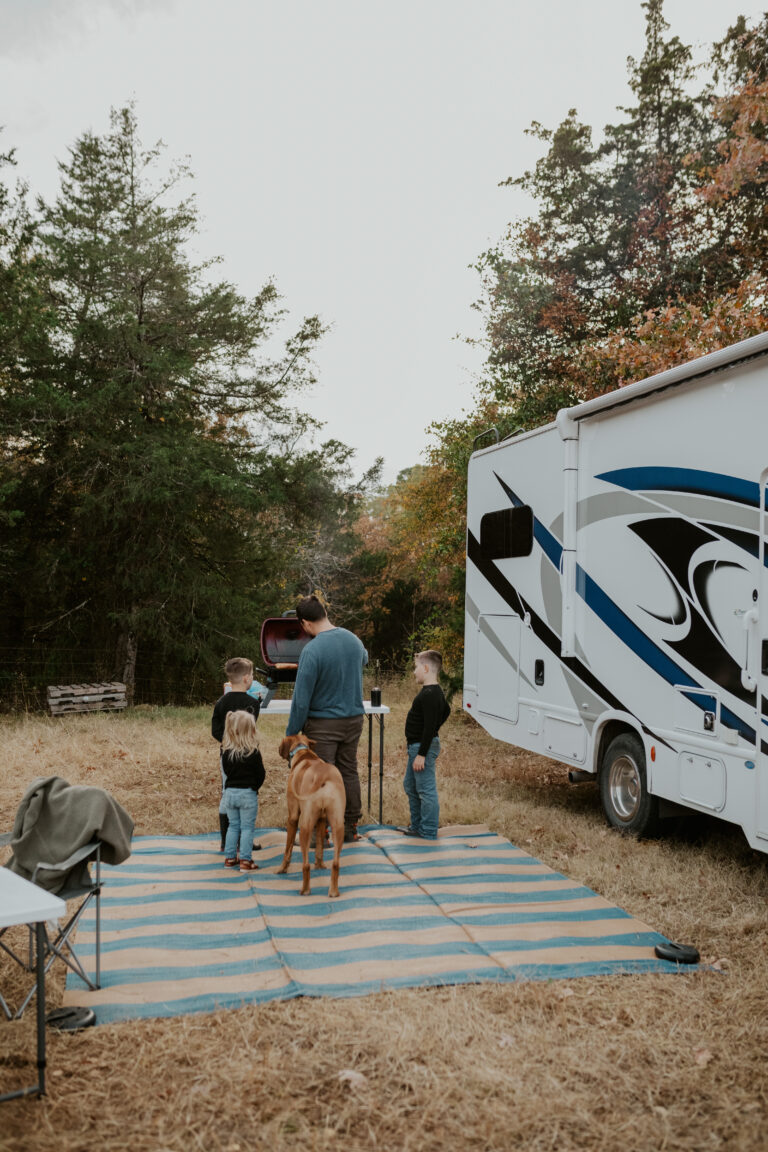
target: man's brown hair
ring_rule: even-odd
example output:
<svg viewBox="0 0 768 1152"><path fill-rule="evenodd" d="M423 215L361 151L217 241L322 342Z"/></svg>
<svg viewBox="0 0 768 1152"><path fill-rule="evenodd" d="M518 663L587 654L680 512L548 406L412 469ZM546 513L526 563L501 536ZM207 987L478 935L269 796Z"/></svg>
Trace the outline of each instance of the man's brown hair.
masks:
<svg viewBox="0 0 768 1152"><path fill-rule="evenodd" d="M316 595L313 594L303 598L298 602L296 609L297 618L301 621L304 620L312 622L317 622L327 617L327 613L325 607Z"/></svg>
<svg viewBox="0 0 768 1152"><path fill-rule="evenodd" d="M436 675L440 674L442 667L442 657L441 653L435 650L426 650L417 654L416 659L419 662L428 664L432 670Z"/></svg>
<svg viewBox="0 0 768 1152"><path fill-rule="evenodd" d="M224 671L229 680L240 680L249 675L253 675L253 662L245 658L231 658L225 664Z"/></svg>

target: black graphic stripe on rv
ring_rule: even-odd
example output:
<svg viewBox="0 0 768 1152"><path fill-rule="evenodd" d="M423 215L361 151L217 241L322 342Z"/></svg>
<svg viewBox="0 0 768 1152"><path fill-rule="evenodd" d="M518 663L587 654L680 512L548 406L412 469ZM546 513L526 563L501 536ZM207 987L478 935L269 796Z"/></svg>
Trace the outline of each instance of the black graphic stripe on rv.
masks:
<svg viewBox="0 0 768 1152"><path fill-rule="evenodd" d="M479 542L469 530L467 540L467 556L495 590L516 614L522 618L528 614L532 631L557 659L610 706L634 716L635 714L621 701L576 657L561 657L561 639L531 607L500 571L494 562L486 559L482 556Z"/></svg>
<svg viewBox="0 0 768 1152"><path fill-rule="evenodd" d="M612 632L649 667L673 687L687 687L698 691L703 687L645 634L615 603L584 570L576 566L577 591L584 601ZM724 725L737 731L748 743L755 744L756 731L735 713L721 703L720 716ZM694 692L684 694L693 704L705 711L712 706Z"/></svg>
<svg viewBox="0 0 768 1152"><path fill-rule="evenodd" d="M700 613L693 608L694 600L689 584L690 560L698 544L714 539L709 528L755 555L759 554L758 544L750 547L743 531L734 540L733 529L691 524L681 518L674 521L674 531L670 531L670 519L666 518L661 526L654 519L636 523L630 527L664 563L691 605L691 627L685 639L668 645L707 677L749 706L755 694L742 687L739 668L718 638L716 628L695 628L704 621ZM675 467L634 467L604 473L595 477L631 491L662 491L683 492L717 498L752 507L760 508L760 487L758 483L725 474ZM652 644L590 578L577 567L577 592L613 631L670 684L682 684L696 688L701 687L656 645ZM720 717L725 726L736 731L750 744L759 741L756 730L721 702ZM686 697L699 708L706 710L708 704L700 697L693 694ZM761 696L761 713L766 706ZM646 651L638 651L638 642ZM670 546L678 555L670 554Z"/></svg>
<svg viewBox="0 0 768 1152"><path fill-rule="evenodd" d="M695 553L704 545L715 541L716 537L703 526L689 522L686 518L664 516L637 521L628 527L653 552L671 580L677 594L683 595L689 607L687 632L680 640L666 640L667 646L709 681L716 684L748 707L754 707L755 693L744 688L741 679L741 667L723 643L709 600L708 584L715 570L721 573L728 568L750 573L741 563L722 559L694 562ZM767 702L763 696L761 706L762 713L768 711Z"/></svg>
<svg viewBox="0 0 768 1152"><path fill-rule="evenodd" d="M673 660L637 626L578 563L576 569L576 592L609 629L649 667L671 685L700 689L701 685ZM740 499L745 503L759 499L759 486L710 473L696 473L698 486L697 491ZM560 572L562 561L562 545L534 515L534 537L556 570ZM736 731L749 743L755 744L757 737L755 729L721 702L720 719L725 726ZM658 488L663 480L657 473L663 473L668 487L676 480L682 481L682 473L688 475L689 469L647 469L624 470L630 474L642 473L646 480L653 479ZM508 486L498 473L493 473L513 505L523 505L521 497ZM710 703L695 693L686 694L690 702L703 711L708 710ZM704 484L701 476L718 479L719 488ZM719 684L719 678L707 669L701 673ZM736 694L749 702L749 694L741 690L740 682ZM606 473L601 479L610 479L624 473ZM691 652L680 651L686 659L691 659ZM683 490L694 490L689 483ZM723 484L724 479L732 481L731 485ZM675 575L673 564L670 574ZM712 646L717 643L712 636ZM711 540L710 533L703 532ZM696 668L696 660L690 660ZM729 683L725 689L732 690Z"/></svg>
<svg viewBox="0 0 768 1152"><path fill-rule="evenodd" d="M561 571L563 547L553 534L546 529L542 522L534 515L533 520L534 537L557 571ZM494 472L495 477L513 505L517 507L523 506L523 501L517 493L513 491L498 474Z"/></svg>

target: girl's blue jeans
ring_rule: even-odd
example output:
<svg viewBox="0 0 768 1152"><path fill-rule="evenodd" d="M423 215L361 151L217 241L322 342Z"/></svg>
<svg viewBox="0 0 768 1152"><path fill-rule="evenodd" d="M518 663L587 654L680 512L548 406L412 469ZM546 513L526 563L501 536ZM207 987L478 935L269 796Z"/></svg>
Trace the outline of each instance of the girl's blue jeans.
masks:
<svg viewBox="0 0 768 1152"><path fill-rule="evenodd" d="M258 812L258 795L253 789L225 788L224 800L229 821L225 843L225 859L234 859L239 855L240 860L251 860L255 825Z"/></svg>
<svg viewBox="0 0 768 1152"><path fill-rule="evenodd" d="M425 758L425 768L417 773L412 765L419 752L419 742L407 745L408 761L403 786L409 801L411 828L422 837L432 839L437 837L439 822L439 804L436 783L436 763L440 750L439 738L435 737L431 743Z"/></svg>

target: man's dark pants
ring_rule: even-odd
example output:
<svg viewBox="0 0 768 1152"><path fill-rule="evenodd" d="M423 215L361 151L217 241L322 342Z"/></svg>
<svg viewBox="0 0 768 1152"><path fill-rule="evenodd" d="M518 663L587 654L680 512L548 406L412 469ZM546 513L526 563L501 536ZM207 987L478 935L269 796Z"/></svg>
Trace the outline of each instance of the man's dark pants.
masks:
<svg viewBox="0 0 768 1152"><path fill-rule="evenodd" d="M364 715L338 718L307 718L303 728L305 735L316 742L315 751L319 758L338 767L344 783L346 799L345 818L345 834L352 834L362 815L361 788L357 765L357 750L364 722Z"/></svg>

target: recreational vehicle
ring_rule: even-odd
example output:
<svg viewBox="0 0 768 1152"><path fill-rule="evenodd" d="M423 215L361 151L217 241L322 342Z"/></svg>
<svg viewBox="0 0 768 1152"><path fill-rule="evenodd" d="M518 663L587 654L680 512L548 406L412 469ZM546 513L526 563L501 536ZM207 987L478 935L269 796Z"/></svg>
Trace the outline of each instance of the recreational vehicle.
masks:
<svg viewBox="0 0 768 1152"><path fill-rule="evenodd" d="M661 817L683 805L741 825L752 848L768 851L768 577L766 569L766 486L768 482L768 337L768 332L563 411L553 424L478 448L469 463L467 545L464 709L494 737L567 764L572 780L596 779L607 818L615 827L639 834L650 833Z"/></svg>

